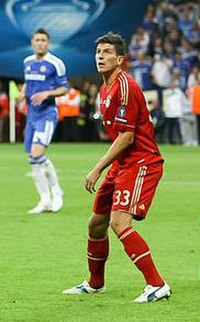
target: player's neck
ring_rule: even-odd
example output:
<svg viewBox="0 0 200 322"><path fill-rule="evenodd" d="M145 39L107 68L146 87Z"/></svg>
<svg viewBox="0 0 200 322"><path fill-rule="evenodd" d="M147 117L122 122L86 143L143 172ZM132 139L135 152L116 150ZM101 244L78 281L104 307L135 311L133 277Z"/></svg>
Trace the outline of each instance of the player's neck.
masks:
<svg viewBox="0 0 200 322"><path fill-rule="evenodd" d="M37 54L35 54L36 60L42 60L47 54L47 52L46 52L42 54L35 53Z"/></svg>
<svg viewBox="0 0 200 322"><path fill-rule="evenodd" d="M103 77L104 83L106 87L107 90L109 90L112 86L119 73L121 72L121 68L117 68L113 70L108 72L109 73L106 73L102 75Z"/></svg>

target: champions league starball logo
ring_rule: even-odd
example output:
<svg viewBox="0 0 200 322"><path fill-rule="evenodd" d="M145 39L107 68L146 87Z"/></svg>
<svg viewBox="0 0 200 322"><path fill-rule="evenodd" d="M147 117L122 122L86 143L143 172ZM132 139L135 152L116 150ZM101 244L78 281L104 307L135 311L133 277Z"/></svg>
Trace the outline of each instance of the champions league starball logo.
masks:
<svg viewBox="0 0 200 322"><path fill-rule="evenodd" d="M126 110L124 106L121 106L119 109L118 115L121 117L124 117L126 113Z"/></svg>
<svg viewBox="0 0 200 322"><path fill-rule="evenodd" d="M30 39L37 28L45 28L50 34L52 43L60 44L74 35L81 29L91 24L94 20L98 18L103 11L105 6L105 0L87 0L89 1L81 0L9 0L4 2L5 11L10 20L15 27L21 29Z"/></svg>
<svg viewBox="0 0 200 322"><path fill-rule="evenodd" d="M46 70L46 66L41 66L40 68L40 72L44 73Z"/></svg>

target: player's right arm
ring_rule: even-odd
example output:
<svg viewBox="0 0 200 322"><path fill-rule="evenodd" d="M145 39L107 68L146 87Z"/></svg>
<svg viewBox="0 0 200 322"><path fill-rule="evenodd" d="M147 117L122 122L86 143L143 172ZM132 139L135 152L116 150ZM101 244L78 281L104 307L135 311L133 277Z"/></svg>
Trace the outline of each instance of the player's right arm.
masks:
<svg viewBox="0 0 200 322"><path fill-rule="evenodd" d="M116 160L117 160L120 155L127 147L133 143L134 139L134 133L132 132L120 132L118 136L112 144L111 146L105 155L99 160L95 166L87 175L85 179L84 185L86 190L87 190L91 193L96 190L95 189L95 185L101 175L102 171L110 165Z"/></svg>
<svg viewBox="0 0 200 322"><path fill-rule="evenodd" d="M31 96L31 101L33 105L37 106L41 104L42 102L50 97L57 97L65 95L68 91L68 89L63 87L60 87L53 90L50 90L36 93Z"/></svg>

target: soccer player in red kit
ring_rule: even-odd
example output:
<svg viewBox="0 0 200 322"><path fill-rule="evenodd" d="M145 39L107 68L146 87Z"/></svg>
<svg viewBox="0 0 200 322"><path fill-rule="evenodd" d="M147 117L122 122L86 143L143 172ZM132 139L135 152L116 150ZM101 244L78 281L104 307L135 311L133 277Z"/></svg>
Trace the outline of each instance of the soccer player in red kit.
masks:
<svg viewBox="0 0 200 322"><path fill-rule="evenodd" d="M102 115L107 132L111 140L112 144L107 152L87 175L85 181L85 188L91 193L95 191L95 185L104 169L111 165L97 193L94 203L92 216L89 221L88 254L88 263L90 274L89 280L70 289L65 290L62 294L75 294L101 292L105 291L104 270L109 251L108 227L111 227L123 245L125 251L132 261L141 272L146 282L146 286L141 295L134 299L135 303L151 302L170 297L171 289L158 272L153 261L149 247L145 241L131 224L133 219L138 220L144 220L163 172L163 159L154 141L153 126L143 93L132 77L121 69L125 51L124 42L120 35L111 32L97 39L96 58L97 69L102 76L104 82L100 90L100 102Z"/></svg>

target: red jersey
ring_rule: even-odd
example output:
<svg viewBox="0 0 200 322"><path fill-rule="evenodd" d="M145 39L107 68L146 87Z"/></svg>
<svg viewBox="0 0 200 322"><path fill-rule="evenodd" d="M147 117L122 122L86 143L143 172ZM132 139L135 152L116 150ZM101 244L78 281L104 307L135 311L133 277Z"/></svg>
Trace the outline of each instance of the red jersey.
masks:
<svg viewBox="0 0 200 322"><path fill-rule="evenodd" d="M116 78L114 82L109 90L106 89L105 84L102 85L100 91L100 105L105 127L108 135L113 142L115 140L120 132L134 132L134 142L123 152L118 160L119 164L125 165L131 161L137 162L141 160L146 161L146 163L152 163L163 160L156 144L154 141L154 129L144 95L138 85L128 73L121 71Z"/></svg>

